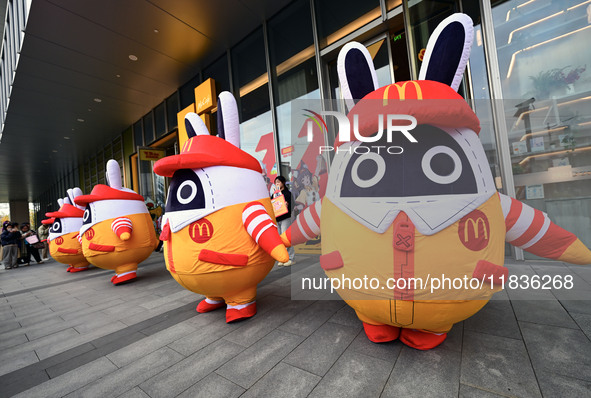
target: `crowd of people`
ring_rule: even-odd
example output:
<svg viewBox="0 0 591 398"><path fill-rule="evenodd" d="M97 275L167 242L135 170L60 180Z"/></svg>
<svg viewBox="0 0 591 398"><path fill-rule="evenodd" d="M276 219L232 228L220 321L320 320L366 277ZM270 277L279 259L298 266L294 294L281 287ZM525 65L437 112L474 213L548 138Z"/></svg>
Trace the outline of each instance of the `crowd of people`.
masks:
<svg viewBox="0 0 591 398"><path fill-rule="evenodd" d="M20 266L29 266L33 256L37 264L43 264L48 258L48 251L47 238L50 230L43 224L39 229L39 233L31 229L30 223L26 222L21 224L9 221L5 221L2 225L2 232L0 236L2 251L2 263L5 269L17 268Z"/></svg>

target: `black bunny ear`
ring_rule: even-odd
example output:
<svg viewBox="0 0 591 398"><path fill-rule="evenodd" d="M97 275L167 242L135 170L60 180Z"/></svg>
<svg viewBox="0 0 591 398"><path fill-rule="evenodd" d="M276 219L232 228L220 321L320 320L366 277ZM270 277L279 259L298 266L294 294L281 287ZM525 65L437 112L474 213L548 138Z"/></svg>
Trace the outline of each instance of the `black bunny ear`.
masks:
<svg viewBox="0 0 591 398"><path fill-rule="evenodd" d="M357 101L361 99L367 94L378 89L377 77L371 56L366 47L357 42L349 42L340 51L337 62L337 70L342 94L349 109L353 107Z"/></svg>
<svg viewBox="0 0 591 398"><path fill-rule="evenodd" d="M218 136L226 140L230 143L239 148L240 148L240 132L238 110L237 104L234 96L229 92L225 91L220 93L218 99L217 118Z"/></svg>
<svg viewBox="0 0 591 398"><path fill-rule="evenodd" d="M419 80L428 80L437 81L448 85L456 91L460 85L465 68L470 55L473 39L473 23L470 17L464 14L456 13L443 20L437 27L429 39L424 56L419 75Z"/></svg>

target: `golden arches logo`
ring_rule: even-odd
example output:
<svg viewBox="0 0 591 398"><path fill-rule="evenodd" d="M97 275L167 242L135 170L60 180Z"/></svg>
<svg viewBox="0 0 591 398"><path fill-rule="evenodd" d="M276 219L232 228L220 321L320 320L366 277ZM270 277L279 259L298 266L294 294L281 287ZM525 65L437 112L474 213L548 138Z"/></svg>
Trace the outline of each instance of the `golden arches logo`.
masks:
<svg viewBox="0 0 591 398"><path fill-rule="evenodd" d="M392 84L386 87L383 98L383 104L384 106L388 104L388 97L389 91L391 87L395 87L397 91L399 100L406 100L406 89L407 85L412 84L415 90L416 94L416 99L422 100L423 98L422 90L418 82L414 81L406 81L401 84L397 83ZM410 99L415 99L414 97Z"/></svg>
<svg viewBox="0 0 591 398"><path fill-rule="evenodd" d="M478 217L476 220L472 219L468 219L464 225L464 241L469 241L468 236L469 226L471 224L474 237L477 239L479 238L479 224L482 223L483 229L483 238L488 241L488 233L485 220L481 217Z"/></svg>
<svg viewBox="0 0 591 398"><path fill-rule="evenodd" d="M463 245L470 250L477 251L484 249L488 245L490 234L490 225L487 217L481 210L474 210L460 220L458 227L458 232L459 238Z"/></svg>
<svg viewBox="0 0 591 398"><path fill-rule="evenodd" d="M204 218L191 224L189 228L189 234L192 240L197 243L204 243L208 241L212 237L214 230L213 226L209 220Z"/></svg>

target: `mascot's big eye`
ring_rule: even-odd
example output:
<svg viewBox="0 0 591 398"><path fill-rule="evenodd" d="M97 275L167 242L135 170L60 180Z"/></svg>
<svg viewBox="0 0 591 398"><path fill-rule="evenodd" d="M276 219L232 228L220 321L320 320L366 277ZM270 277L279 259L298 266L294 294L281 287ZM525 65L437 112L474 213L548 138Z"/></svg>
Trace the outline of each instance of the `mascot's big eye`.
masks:
<svg viewBox="0 0 591 398"><path fill-rule="evenodd" d="M89 204L88 204L83 215L83 224L87 224L91 223L92 219L92 214L91 209Z"/></svg>
<svg viewBox="0 0 591 398"><path fill-rule="evenodd" d="M177 190L176 197L179 203L185 205L191 202L196 196L198 192L197 186L195 182L191 180L186 180L180 184Z"/></svg>
<svg viewBox="0 0 591 398"><path fill-rule="evenodd" d="M53 233L61 233L62 229L61 219L57 218L53 221L55 222L52 224L50 232Z"/></svg>
<svg viewBox="0 0 591 398"><path fill-rule="evenodd" d="M449 147L440 145L429 149L424 155L421 162L422 171L430 180L438 184L450 184L458 180L462 173L462 162L458 154Z"/></svg>
<svg viewBox="0 0 591 398"><path fill-rule="evenodd" d="M175 172L171 180L167 201L165 208L166 211L175 211L205 208L205 197L202 185L198 175L192 170L186 169L182 169Z"/></svg>
<svg viewBox="0 0 591 398"><path fill-rule="evenodd" d="M386 170L386 165L384 159L379 154L372 152L368 152L357 158L352 166L351 175L352 180L359 188L368 188L374 186L381 181L385 174Z"/></svg>

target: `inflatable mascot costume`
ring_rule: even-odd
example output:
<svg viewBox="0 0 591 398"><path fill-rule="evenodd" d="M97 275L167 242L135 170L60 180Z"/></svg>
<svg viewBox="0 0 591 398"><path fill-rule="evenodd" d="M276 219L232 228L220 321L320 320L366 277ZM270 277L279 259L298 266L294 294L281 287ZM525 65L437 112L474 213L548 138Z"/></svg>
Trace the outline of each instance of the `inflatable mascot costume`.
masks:
<svg viewBox="0 0 591 398"><path fill-rule="evenodd" d="M83 224L80 230L81 241L84 254L91 264L104 269L111 269L115 271L115 275L111 278L111 282L116 285L132 281L137 277L136 273L138 264L146 259L152 252L156 246L157 240L152 221L142 196L129 189L122 187L121 172L118 162L112 159L107 162L106 169L107 182L109 186L100 184L95 186L90 195L85 195L75 198L76 205L85 206L83 218Z"/></svg>
<svg viewBox="0 0 591 398"><path fill-rule="evenodd" d="M452 326L478 312L507 279L508 271L503 265L505 241L539 256L579 264L591 263L591 253L577 237L552 223L546 214L507 196L497 193L485 152L479 140L479 120L465 101L457 93L469 55L473 36L472 20L464 14L455 14L445 19L430 37L417 81L401 82L378 88L375 70L368 51L359 43L349 43L341 51L337 64L342 92L350 111L347 117L352 126L358 121L358 137L372 137L379 129L380 115L410 115L416 118L417 126L410 132L417 142L413 142L398 131L386 141L386 134L376 142L352 139L337 140L334 147L339 149L332 164L326 194L322 201L308 207L282 236L286 244L301 243L322 232L322 254L320 264L331 281L366 277L381 282L368 288L356 289L344 284L335 286L340 296L355 310L368 338L374 342L387 342L399 338L404 344L417 349L430 349L442 343ZM473 282L486 281L481 288L462 290L431 291L428 283L420 284L416 281L443 276ZM392 143L404 152L376 151L376 147L387 148ZM397 283L387 285L388 278Z"/></svg>
<svg viewBox="0 0 591 398"><path fill-rule="evenodd" d="M58 211L45 214L51 219L43 220L43 223L50 226L48 241L51 256L57 261L64 264L68 264L67 272L79 272L88 270L90 262L84 257L80 241L79 232L82 225L82 219L84 212L84 208L74 204L75 198L83 194L79 187L67 190L68 197L58 200L60 207Z"/></svg>
<svg viewBox="0 0 591 398"><path fill-rule="evenodd" d="M234 97L228 92L222 92L218 99L218 136L211 136L201 119L194 113L186 114L185 123L189 139L183 146L181 154L167 157L156 162L154 170L157 174L172 178L165 207L160 238L164 243L165 260L168 269L177 282L187 289L206 296L197 306L197 312L208 312L227 305L225 321L230 322L248 318L256 314L256 286L270 271L275 261L286 262L289 257L278 233L272 206L259 162L253 157L240 149L240 134L237 107Z"/></svg>

